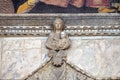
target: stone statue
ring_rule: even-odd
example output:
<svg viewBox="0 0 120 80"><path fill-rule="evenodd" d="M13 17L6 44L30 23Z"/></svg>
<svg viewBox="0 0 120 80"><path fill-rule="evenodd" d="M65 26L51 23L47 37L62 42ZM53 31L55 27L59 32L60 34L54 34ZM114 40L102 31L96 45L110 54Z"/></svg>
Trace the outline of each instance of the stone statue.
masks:
<svg viewBox="0 0 120 80"><path fill-rule="evenodd" d="M46 42L46 46L49 50L49 54L48 52L49 57L52 57L52 61L53 65L57 66L61 66L62 65L64 60L66 60L67 55L66 54L64 50L68 49L70 46L70 40L67 34L63 31L64 25L63 20L62 20L59 18L55 20L53 24L53 32L51 33L50 34Z"/></svg>

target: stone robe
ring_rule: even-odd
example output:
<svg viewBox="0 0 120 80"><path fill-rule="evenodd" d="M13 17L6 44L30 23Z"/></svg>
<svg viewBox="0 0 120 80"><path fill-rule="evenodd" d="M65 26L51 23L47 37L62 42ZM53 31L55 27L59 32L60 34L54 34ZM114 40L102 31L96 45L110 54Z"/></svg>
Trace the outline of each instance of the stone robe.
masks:
<svg viewBox="0 0 120 80"><path fill-rule="evenodd" d="M64 51L66 49L70 46L70 41L68 37L68 35L65 39L65 44L64 42L61 38L60 36L62 36L58 33L51 33L48 38L46 43L46 47L50 49L48 53L49 56L52 57L52 64L56 66L61 66L62 65L64 60L66 60L67 55L66 54Z"/></svg>

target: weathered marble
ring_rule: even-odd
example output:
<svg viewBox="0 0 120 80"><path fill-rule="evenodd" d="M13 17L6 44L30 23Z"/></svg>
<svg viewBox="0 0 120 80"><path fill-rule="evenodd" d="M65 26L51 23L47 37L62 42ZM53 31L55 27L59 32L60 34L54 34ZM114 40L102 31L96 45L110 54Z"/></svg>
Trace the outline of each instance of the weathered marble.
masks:
<svg viewBox="0 0 120 80"><path fill-rule="evenodd" d="M43 40L42 42L42 38L30 37L24 38L17 37L13 38L4 38L2 45L3 52L2 53L2 75L1 79L23 79L25 78L33 72L38 68L43 66L43 63L46 63L48 59L48 58L46 53L47 52L42 49L42 45L44 45Z"/></svg>
<svg viewBox="0 0 120 80"><path fill-rule="evenodd" d="M69 65L66 64L66 63L61 66L62 67L57 67L57 68L52 65L51 62L50 60L50 62L46 64L43 68L39 69L38 70L38 71L33 74L26 79L27 80L95 80L89 77L84 74L83 74L80 72L79 72L73 68Z"/></svg>
<svg viewBox="0 0 120 80"><path fill-rule="evenodd" d="M87 75L83 75L84 72L91 77L94 77L98 79L107 78L112 77L110 78L115 78L119 77L119 79L117 80L120 80L120 51L119 53L120 45L120 39L112 38L103 39L102 37L98 39L94 39L94 37L91 39L85 38L87 39L82 39L80 35L78 38L71 38L72 42L71 44L72 44L71 48L67 51L66 51L68 55L67 62L69 64L67 64L63 67L60 69L66 72L67 70L67 75L65 72L66 78L66 80L84 80L86 79L91 80L91 78L87 77L85 76ZM10 79L18 79L22 80L27 77L29 79L33 76L37 76L34 78L30 80L34 80L38 78L36 77L44 78L41 80L45 80L45 78L48 80L49 75L46 76L45 74L49 74L52 76L56 77L53 72L53 71L57 72L57 71L49 62L47 68L45 64L49 59L47 56L47 48L46 50L44 43L45 45L46 38L36 37L25 37L27 38L19 37L14 37L8 38L0 37L0 45L2 42L0 49L2 61L0 61L2 64L1 69L2 67L2 74L0 78L0 80L3 79L3 80ZM7 26L11 27L15 29L16 29L15 26L28 28L27 27L35 26L41 28L41 26L50 26L54 19L59 16L60 17L65 21L66 26L71 26L71 30L75 26L81 27L92 26L96 28L100 27L104 28L107 26L115 27L119 28L120 22L120 15L118 14L91 14L87 13L89 14L24 14L20 15L12 14L5 15L3 14L0 15L0 22L1 30L3 30L3 25L5 29L6 27ZM32 73L36 71L38 72L35 74ZM42 31L46 31L42 27ZM30 74L33 74L33 75L29 77ZM118 37L116 36L111 36L114 37ZM73 66L72 68L69 66ZM74 70L77 69L78 71ZM71 33L73 33L72 30ZM43 67L43 68L40 67L44 66ZM34 28L37 29L39 28ZM82 71L83 73L80 72Z"/></svg>
<svg viewBox="0 0 120 80"><path fill-rule="evenodd" d="M2 60L1 62L2 54L2 41L4 40L0 39L0 80L1 78L1 70L2 66L1 68L2 64Z"/></svg>
<svg viewBox="0 0 120 80"><path fill-rule="evenodd" d="M106 79L110 78L114 79L119 78L120 80L120 50L119 52L120 48L120 38L116 39L116 38L101 39L103 38L99 39L94 39L94 38L90 40L91 39L84 39L80 38L82 39L76 39L72 40L72 46L67 52L68 56L67 59L67 63L69 63L69 64L74 66L75 67L77 68L75 69L81 70L89 75L98 79Z"/></svg>
<svg viewBox="0 0 120 80"><path fill-rule="evenodd" d="M2 58L2 72L1 79L25 79L25 78L33 80L34 77L34 80L39 78L39 80L48 80L48 77L49 77L49 80L55 78L57 73L60 71L60 74L65 74L66 76L66 80L94 80L91 78L104 79L102 78L106 79L111 78L115 79L120 77L120 52L119 53L120 45L120 38L112 37L108 38L98 37L100 38L89 37L91 38L85 37L87 38L79 37L70 37L71 39L71 45L70 49L66 50L67 54L67 63L69 63L64 65L59 69L54 69L56 68L52 66L51 63L47 63L49 60L47 53L48 51L45 46L46 38L44 37L10 37L6 38L2 37L4 38L0 38L0 46L1 44L0 50ZM51 75L47 76L44 75L47 75L49 74ZM62 75L62 80L64 80L63 77ZM66 72L61 72L64 71Z"/></svg>

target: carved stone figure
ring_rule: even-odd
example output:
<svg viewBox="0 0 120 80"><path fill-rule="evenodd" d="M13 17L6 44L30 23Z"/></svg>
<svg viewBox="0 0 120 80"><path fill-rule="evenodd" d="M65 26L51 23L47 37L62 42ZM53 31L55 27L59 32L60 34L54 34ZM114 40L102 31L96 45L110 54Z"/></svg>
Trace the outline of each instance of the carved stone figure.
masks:
<svg viewBox="0 0 120 80"><path fill-rule="evenodd" d="M62 20L59 18L55 20L53 24L53 32L51 33L50 34L46 42L46 46L49 50L48 56L49 54L50 58L51 56L52 58L53 65L57 66L61 66L62 65L64 60L66 60L67 55L65 55L67 54L63 51L69 48L70 46L70 40L67 34L63 31L64 25L63 20Z"/></svg>

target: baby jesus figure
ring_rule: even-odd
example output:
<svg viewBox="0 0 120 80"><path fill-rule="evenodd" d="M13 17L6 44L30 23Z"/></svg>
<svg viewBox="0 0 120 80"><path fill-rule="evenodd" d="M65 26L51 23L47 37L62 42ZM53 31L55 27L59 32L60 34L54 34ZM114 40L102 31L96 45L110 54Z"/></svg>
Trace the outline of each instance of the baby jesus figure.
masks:
<svg viewBox="0 0 120 80"><path fill-rule="evenodd" d="M61 32L60 35L60 40L59 38L58 43L56 43L57 50L50 50L48 54L49 56L53 58L52 60L52 64L58 67L59 65L60 67L63 63L63 61L66 61L67 54L63 51L69 47L69 44L67 44L71 41L68 41L68 36L65 32ZM54 36L54 38L55 38L55 37Z"/></svg>
<svg viewBox="0 0 120 80"><path fill-rule="evenodd" d="M66 42L67 44L68 42L68 36L65 32L61 32L60 37L61 38L58 43L58 48L61 49L65 49Z"/></svg>

